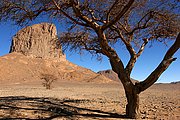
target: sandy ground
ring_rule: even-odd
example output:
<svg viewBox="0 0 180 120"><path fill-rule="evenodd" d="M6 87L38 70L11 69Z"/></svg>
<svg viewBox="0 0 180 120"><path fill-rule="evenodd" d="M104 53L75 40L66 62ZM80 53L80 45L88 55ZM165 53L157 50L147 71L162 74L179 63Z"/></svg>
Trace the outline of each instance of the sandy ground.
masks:
<svg viewBox="0 0 180 120"><path fill-rule="evenodd" d="M124 119L126 101L122 87L118 84L106 84L84 83L63 82L61 83L55 84L51 90L46 90L41 84L37 85L30 84L28 85L0 85L0 119L39 119L68 120L91 120L95 119L100 120L119 120ZM140 94L140 105L141 119L146 119L169 120L180 120L180 84L159 84L153 86L149 89L144 92Z"/></svg>

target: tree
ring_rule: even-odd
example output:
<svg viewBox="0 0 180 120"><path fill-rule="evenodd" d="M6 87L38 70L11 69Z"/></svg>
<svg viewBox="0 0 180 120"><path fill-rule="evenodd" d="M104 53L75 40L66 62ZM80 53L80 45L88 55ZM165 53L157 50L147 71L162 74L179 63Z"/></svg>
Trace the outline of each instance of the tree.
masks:
<svg viewBox="0 0 180 120"><path fill-rule="evenodd" d="M177 59L172 57L178 50L180 47L180 33L179 35L180 27L178 10L179 12L179 0L159 0L161 1L154 0L148 1L150 0L0 0L0 21L14 20L18 25L23 25L44 15L49 18L59 20L67 25L69 29L61 34L60 40L63 46L72 50L86 50L100 58L102 54L108 57L112 67L113 71L117 73L124 87L127 100L126 113L129 118L139 118L139 94L148 88L156 82L161 74L167 69L172 62ZM174 44L169 49L166 53L163 59L154 71L143 81L133 84L130 77L133 68L140 55L141 55L149 42L160 42L164 43L171 40L175 40ZM117 52L113 46L115 44L124 45L129 53L130 57L126 67Z"/></svg>
<svg viewBox="0 0 180 120"><path fill-rule="evenodd" d="M53 75L49 74L41 74L41 79L43 80L42 84L45 88L50 90L52 88L52 84L56 81L57 81L58 78Z"/></svg>

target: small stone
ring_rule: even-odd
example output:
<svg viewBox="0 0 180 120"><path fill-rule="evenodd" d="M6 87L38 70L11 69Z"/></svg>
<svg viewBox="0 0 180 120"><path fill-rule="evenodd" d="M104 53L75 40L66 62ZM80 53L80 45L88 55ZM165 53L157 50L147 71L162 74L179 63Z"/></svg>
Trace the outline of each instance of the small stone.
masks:
<svg viewBox="0 0 180 120"><path fill-rule="evenodd" d="M157 109L158 107L159 106L154 106L154 109Z"/></svg>

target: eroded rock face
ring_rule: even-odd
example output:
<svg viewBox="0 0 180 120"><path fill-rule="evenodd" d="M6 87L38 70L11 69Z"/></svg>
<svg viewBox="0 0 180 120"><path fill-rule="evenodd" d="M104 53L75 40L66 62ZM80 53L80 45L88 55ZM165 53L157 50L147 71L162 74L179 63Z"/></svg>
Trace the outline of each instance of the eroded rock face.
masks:
<svg viewBox="0 0 180 120"><path fill-rule="evenodd" d="M30 26L27 27L19 31L13 38L11 47L10 52L16 52L24 54L24 55L39 58L58 58L65 59L65 55L63 54L61 46L57 38L57 33L56 28L54 24L46 23L40 23L42 24L37 24Z"/></svg>

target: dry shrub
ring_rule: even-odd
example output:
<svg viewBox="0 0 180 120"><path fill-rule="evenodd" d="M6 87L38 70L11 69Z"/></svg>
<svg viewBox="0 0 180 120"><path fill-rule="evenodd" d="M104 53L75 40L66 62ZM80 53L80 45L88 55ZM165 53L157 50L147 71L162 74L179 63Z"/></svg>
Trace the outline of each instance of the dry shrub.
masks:
<svg viewBox="0 0 180 120"><path fill-rule="evenodd" d="M42 85L47 89L52 89L52 85L57 79L57 77L53 75L49 74L41 74L41 78L43 81Z"/></svg>

